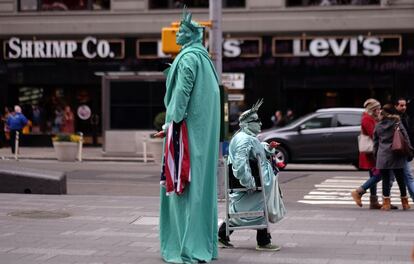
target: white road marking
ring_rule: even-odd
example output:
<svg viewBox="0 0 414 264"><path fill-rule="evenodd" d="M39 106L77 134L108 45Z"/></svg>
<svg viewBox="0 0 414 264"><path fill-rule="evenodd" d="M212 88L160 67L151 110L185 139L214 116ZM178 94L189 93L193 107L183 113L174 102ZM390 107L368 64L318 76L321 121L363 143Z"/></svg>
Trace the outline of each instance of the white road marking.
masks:
<svg viewBox="0 0 414 264"><path fill-rule="evenodd" d="M320 183L314 185L315 189L311 190L308 194L304 195L303 199L302 199L297 202L306 204L323 205L323 204L330 205L356 205L351 196L351 192L364 183L368 178L368 176L359 177L351 176L334 176L334 177L327 179ZM397 183L394 183L391 192L391 201L396 203L400 201L400 194ZM369 189L366 194L362 197L363 204L367 205L369 202ZM382 197L382 184L380 181L377 185L377 193L379 197Z"/></svg>

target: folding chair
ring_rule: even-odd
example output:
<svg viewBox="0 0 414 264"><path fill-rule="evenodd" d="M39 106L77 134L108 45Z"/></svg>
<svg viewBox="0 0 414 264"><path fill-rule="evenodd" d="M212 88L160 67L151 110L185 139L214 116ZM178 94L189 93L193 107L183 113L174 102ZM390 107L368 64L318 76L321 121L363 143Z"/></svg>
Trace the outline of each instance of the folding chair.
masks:
<svg viewBox="0 0 414 264"><path fill-rule="evenodd" d="M229 194L236 192L247 192L248 189L240 184L239 180L233 175L232 164L228 164L225 170L225 190L226 212L226 216L225 220L226 226L226 236L229 237L231 229L232 230L249 229L265 229L266 227L268 233L270 233L268 218L268 211L266 201L265 188L263 188L263 178L262 171L260 166L261 162L260 163L261 159L259 155L257 155L256 160L250 160L250 166L251 170L256 182L256 191L260 191L263 196L263 210L259 211L250 211L234 213L230 213L229 210L230 201L229 200ZM264 224L258 225L234 226L230 226L230 219L242 218L247 217L258 217L263 215L264 219ZM226 164L227 164L227 156L225 156L225 160Z"/></svg>

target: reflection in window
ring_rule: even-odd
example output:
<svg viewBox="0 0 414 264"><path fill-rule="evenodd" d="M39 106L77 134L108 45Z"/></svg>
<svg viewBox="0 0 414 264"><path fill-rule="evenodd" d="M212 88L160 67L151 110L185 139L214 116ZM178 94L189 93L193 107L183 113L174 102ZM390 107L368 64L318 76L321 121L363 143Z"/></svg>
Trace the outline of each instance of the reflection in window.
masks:
<svg viewBox="0 0 414 264"><path fill-rule="evenodd" d="M380 4L380 0L286 0L286 5L289 6L293 7L302 6L324 6L343 5L378 5Z"/></svg>
<svg viewBox="0 0 414 264"><path fill-rule="evenodd" d="M310 120L304 123L304 129L311 129L326 128L331 127L332 116L328 115L330 116L321 116L313 118Z"/></svg>
<svg viewBox="0 0 414 264"><path fill-rule="evenodd" d="M337 125L338 127L349 126L359 126L361 123L361 115L355 114L338 114L337 117Z"/></svg>
<svg viewBox="0 0 414 264"><path fill-rule="evenodd" d="M181 8L185 5L190 8L208 8L209 4L209 0L149 0L149 8L152 9L168 9ZM222 4L224 8L234 8L245 7L245 0L222 0L223 2Z"/></svg>
<svg viewBox="0 0 414 264"><path fill-rule="evenodd" d="M108 10L110 7L110 0L20 0L20 11L70 11L75 10L73 11L80 10Z"/></svg>

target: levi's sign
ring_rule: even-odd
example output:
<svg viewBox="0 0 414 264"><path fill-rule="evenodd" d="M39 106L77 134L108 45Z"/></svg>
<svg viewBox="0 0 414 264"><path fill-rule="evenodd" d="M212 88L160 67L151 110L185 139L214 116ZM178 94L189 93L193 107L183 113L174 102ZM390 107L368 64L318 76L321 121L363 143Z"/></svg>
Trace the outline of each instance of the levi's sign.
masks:
<svg viewBox="0 0 414 264"><path fill-rule="evenodd" d="M10 38L8 41L4 41L4 55L5 59L61 59L74 58L97 59L106 59L123 58L124 54L124 40L110 40L98 39L89 35L82 40L25 40L15 37Z"/></svg>
<svg viewBox="0 0 414 264"><path fill-rule="evenodd" d="M273 56L278 57L290 56L299 57L304 57L347 56L378 56L401 55L401 36L396 35L378 36L361 36L344 36L340 37L336 36L320 37L311 37L307 36L299 37L277 37L273 38Z"/></svg>

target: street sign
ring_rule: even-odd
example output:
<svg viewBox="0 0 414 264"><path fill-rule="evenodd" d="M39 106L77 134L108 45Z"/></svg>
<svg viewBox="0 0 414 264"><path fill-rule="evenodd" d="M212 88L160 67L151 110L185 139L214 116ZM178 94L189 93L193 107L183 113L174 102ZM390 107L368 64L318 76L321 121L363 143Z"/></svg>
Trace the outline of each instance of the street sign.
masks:
<svg viewBox="0 0 414 264"><path fill-rule="evenodd" d="M240 90L244 89L244 85L245 75L244 73L223 73L222 76L222 84L229 89Z"/></svg>

